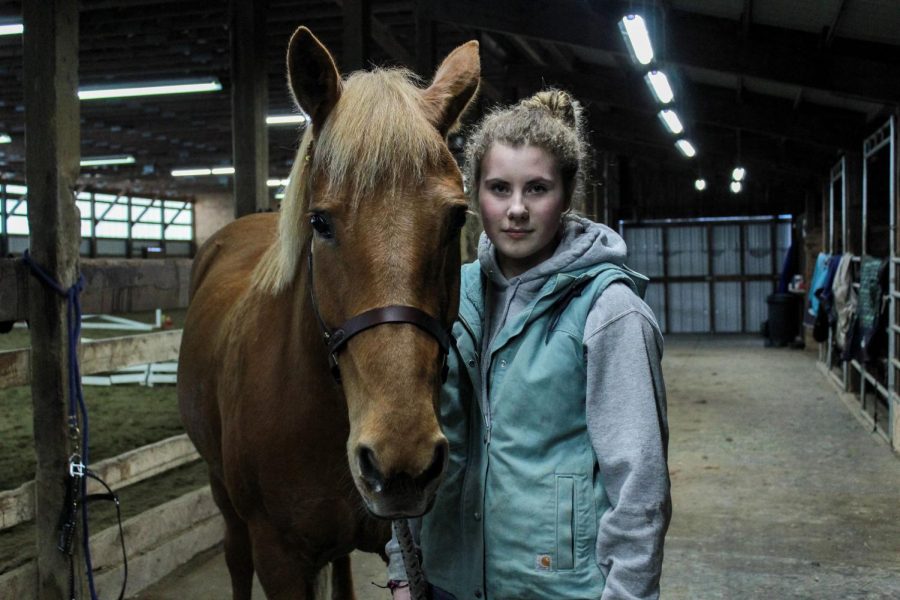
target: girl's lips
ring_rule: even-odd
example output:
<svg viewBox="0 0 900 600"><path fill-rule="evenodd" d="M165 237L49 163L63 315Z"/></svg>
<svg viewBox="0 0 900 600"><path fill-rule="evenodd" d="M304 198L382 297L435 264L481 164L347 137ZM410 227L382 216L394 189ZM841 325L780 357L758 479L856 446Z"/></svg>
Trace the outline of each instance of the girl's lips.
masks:
<svg viewBox="0 0 900 600"><path fill-rule="evenodd" d="M523 230L507 230L503 232L509 237L516 239L520 239L528 235L529 231Z"/></svg>

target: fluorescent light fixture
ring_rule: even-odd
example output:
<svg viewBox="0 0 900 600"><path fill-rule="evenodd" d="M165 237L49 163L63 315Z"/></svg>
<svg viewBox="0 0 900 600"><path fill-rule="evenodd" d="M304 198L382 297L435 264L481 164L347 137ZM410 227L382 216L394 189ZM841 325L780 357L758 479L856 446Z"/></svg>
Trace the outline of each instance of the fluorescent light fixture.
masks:
<svg viewBox="0 0 900 600"><path fill-rule="evenodd" d="M645 79L650 87L658 102L662 104L668 104L674 100L674 94L667 77L662 71L652 70L645 75Z"/></svg>
<svg viewBox="0 0 900 600"><path fill-rule="evenodd" d="M742 167L736 167L732 173L732 177L733 181L737 182L741 182L744 178L746 173L745 169Z"/></svg>
<svg viewBox="0 0 900 600"><path fill-rule="evenodd" d="M235 170L233 166L223 166L225 167L205 168L177 169L171 171L171 175L174 177L191 177L217 175L230 175L234 174Z"/></svg>
<svg viewBox="0 0 900 600"><path fill-rule="evenodd" d="M270 115L266 117L266 123L269 125L278 125L301 124L306 123L307 119L306 115L302 114L290 114L288 115Z"/></svg>
<svg viewBox="0 0 900 600"><path fill-rule="evenodd" d="M198 168L194 169L177 169L170 172L173 177L185 177L204 176L208 176L212 174L211 169L205 168Z"/></svg>
<svg viewBox="0 0 900 600"><path fill-rule="evenodd" d="M135 159L133 155L111 155L109 156L104 156L86 157L80 160L80 166L86 167L90 166L117 165L122 164L135 164Z"/></svg>
<svg viewBox="0 0 900 600"><path fill-rule="evenodd" d="M677 141L675 145L678 149L685 157L690 158L694 157L696 154L696 150L692 144L688 140L682 139Z"/></svg>
<svg viewBox="0 0 900 600"><path fill-rule="evenodd" d="M21 23L4 23L0 25L0 36L7 35L14 35L23 34L24 30L24 25Z"/></svg>
<svg viewBox="0 0 900 600"><path fill-rule="evenodd" d="M741 192L742 190L742 184L738 181L732 181L730 184L730 189L732 193L736 194Z"/></svg>
<svg viewBox="0 0 900 600"><path fill-rule="evenodd" d="M12 139L8 134L0 134L0 144L6 144L11 143Z"/></svg>
<svg viewBox="0 0 900 600"><path fill-rule="evenodd" d="M677 135L683 132L684 128L676 112L671 109L666 109L659 112L658 115L670 133Z"/></svg>
<svg viewBox="0 0 900 600"><path fill-rule="evenodd" d="M694 181L694 186L697 191L703 191L707 188L707 184L704 178L699 178Z"/></svg>
<svg viewBox="0 0 900 600"><path fill-rule="evenodd" d="M285 193L281 192L275 195L275 199L282 200L285 198Z"/></svg>
<svg viewBox="0 0 900 600"><path fill-rule="evenodd" d="M624 35L628 44L629 50L635 60L643 65L647 65L653 60L654 54L648 31L644 19L639 15L627 15L620 22L620 28Z"/></svg>
<svg viewBox="0 0 900 600"><path fill-rule="evenodd" d="M79 88L78 95L80 100L87 100L146 96L220 91L222 87L220 82L214 78L209 78L198 80L177 80L162 82L146 82L127 85Z"/></svg>
<svg viewBox="0 0 900 600"><path fill-rule="evenodd" d="M267 187L280 187L288 185L289 179L267 179Z"/></svg>

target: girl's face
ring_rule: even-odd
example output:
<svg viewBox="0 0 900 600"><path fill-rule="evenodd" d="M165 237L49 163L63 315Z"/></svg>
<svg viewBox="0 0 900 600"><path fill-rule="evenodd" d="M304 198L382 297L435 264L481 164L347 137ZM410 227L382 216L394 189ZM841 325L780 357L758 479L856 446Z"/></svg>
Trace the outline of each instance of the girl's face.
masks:
<svg viewBox="0 0 900 600"><path fill-rule="evenodd" d="M499 266L507 278L513 278L551 257L558 243L563 213L568 207L558 161L547 151L534 146L513 147L501 144L493 144L482 160L478 193L481 215L486 233L496 248Z"/></svg>

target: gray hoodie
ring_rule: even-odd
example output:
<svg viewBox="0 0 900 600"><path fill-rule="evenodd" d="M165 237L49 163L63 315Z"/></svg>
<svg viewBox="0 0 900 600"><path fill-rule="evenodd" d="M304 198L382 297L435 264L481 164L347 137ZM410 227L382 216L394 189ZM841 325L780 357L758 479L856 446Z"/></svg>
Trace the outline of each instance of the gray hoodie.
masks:
<svg viewBox="0 0 900 600"><path fill-rule="evenodd" d="M588 316L583 337L588 374L585 410L589 433L611 507L599 522L596 551L597 562L607 581L601 600L658 598L664 538L671 515L670 489L667 462L668 434L665 389L661 368L663 341L652 311L626 284L614 283L600 296ZM521 275L507 280L497 263L495 249L485 234L480 237L478 259L489 280L484 342L486 349L497 332L529 303L551 276L605 262L623 265L626 257L626 243L613 229L572 215L566 221L563 237L552 257ZM394 579L405 579L398 548L393 539L386 548L391 559L390 576Z"/></svg>

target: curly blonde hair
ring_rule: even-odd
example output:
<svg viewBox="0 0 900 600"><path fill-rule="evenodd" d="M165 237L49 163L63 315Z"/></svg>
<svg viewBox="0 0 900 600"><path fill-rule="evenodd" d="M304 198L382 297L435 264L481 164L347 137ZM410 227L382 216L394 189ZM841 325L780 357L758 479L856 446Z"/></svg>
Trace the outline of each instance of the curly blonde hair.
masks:
<svg viewBox="0 0 900 600"><path fill-rule="evenodd" d="M495 109L482 120L470 137L465 150L465 174L469 183L469 194L474 206L478 204L478 184L481 174L482 161L493 144L498 143L516 148L529 145L541 148L557 159L563 180L568 207L580 205L584 200L588 147L584 133L582 108L580 103L566 91L555 89L547 89L506 108Z"/></svg>

